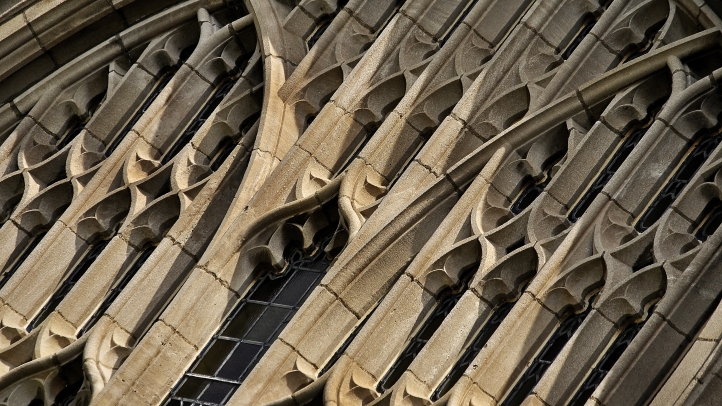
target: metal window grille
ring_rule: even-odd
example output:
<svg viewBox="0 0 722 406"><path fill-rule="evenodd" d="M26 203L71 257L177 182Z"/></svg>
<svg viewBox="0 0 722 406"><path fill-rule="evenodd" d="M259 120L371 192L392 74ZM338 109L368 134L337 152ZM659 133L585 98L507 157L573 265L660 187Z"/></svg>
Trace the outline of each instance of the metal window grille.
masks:
<svg viewBox="0 0 722 406"><path fill-rule="evenodd" d="M31 252L33 252L39 243L46 234L47 230L39 233L35 236L33 238L18 257L12 264L8 269L2 276L2 279L0 279L0 288L2 288L27 258Z"/></svg>
<svg viewBox="0 0 722 406"><path fill-rule="evenodd" d="M572 222L576 222L584 213L627 158L635 147L643 137L651 126L657 113L661 110L662 104L658 103L650 107L646 120L643 124L633 128L619 145L612 158L607 164L589 188L569 214L568 219Z"/></svg>
<svg viewBox="0 0 722 406"><path fill-rule="evenodd" d="M562 321L540 352L510 392L502 404L502 406L519 406L532 391L535 386L541 379L546 371L591 311L594 298L593 296L588 302L587 308L583 311L579 313L570 315Z"/></svg>
<svg viewBox="0 0 722 406"><path fill-rule="evenodd" d="M627 325L620 333L599 362L594 368L570 402L569 406L581 406L585 404L594 391L601 383L604 378L609 372L642 328L648 318L643 321Z"/></svg>
<svg viewBox="0 0 722 406"><path fill-rule="evenodd" d="M238 304L171 393L165 404L174 406L189 405L223 405L229 399L272 344L303 303L312 290L319 284L331 262L322 249L318 249L314 255L306 256L301 250L296 250L290 255L288 267L283 274L266 273L255 282L247 294ZM324 247L332 238L328 235L319 246Z"/></svg>

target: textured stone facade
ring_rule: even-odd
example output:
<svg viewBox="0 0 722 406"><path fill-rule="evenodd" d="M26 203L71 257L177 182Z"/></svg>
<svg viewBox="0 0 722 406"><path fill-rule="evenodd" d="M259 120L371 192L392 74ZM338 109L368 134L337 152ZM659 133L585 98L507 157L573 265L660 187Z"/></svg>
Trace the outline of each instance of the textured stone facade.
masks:
<svg viewBox="0 0 722 406"><path fill-rule="evenodd" d="M344 406L721 405L722 401L722 92L722 24L719 1L675 0L6 0L0 7L0 405L311 405Z"/></svg>

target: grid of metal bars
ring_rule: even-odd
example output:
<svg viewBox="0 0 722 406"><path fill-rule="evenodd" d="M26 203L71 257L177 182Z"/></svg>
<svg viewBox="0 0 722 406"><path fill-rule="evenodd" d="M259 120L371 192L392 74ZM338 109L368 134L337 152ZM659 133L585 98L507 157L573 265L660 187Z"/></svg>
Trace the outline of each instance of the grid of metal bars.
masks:
<svg viewBox="0 0 722 406"><path fill-rule="evenodd" d="M591 311L594 298L593 296L588 302L587 308L582 312L570 315L563 320L537 356L510 392L502 404L502 406L520 406L543 376L546 371L556 358L573 335L581 325Z"/></svg>
<svg viewBox="0 0 722 406"><path fill-rule="evenodd" d="M197 405L223 405L229 399L265 353L297 311L310 293L320 282L331 262L321 247L312 256L305 256L302 251L296 250L290 255L289 264L285 272L279 275L267 272L255 282L246 296L242 299L188 370L177 386L172 391L164 405L182 406ZM329 234L319 246L323 247L331 240Z"/></svg>
<svg viewBox="0 0 722 406"><path fill-rule="evenodd" d="M611 159L600 173L586 192L568 215L568 219L572 222L576 222L584 213L627 158L651 126L657 113L661 110L662 103L650 107L650 110L644 123L633 128L619 145Z"/></svg>

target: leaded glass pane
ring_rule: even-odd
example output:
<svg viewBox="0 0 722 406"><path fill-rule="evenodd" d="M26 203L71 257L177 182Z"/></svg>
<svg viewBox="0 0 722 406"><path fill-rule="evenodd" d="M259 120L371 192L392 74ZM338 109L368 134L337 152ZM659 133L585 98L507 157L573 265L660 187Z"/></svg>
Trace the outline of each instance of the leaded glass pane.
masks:
<svg viewBox="0 0 722 406"><path fill-rule="evenodd" d="M229 399L277 337L303 303L314 287L318 285L331 261L322 249L331 240L331 235L326 235L314 255L306 256L301 250L292 250L288 256L289 264L282 274L267 272L258 279L232 312L217 333L199 356L181 381L171 393L166 405L177 404L222 405Z"/></svg>

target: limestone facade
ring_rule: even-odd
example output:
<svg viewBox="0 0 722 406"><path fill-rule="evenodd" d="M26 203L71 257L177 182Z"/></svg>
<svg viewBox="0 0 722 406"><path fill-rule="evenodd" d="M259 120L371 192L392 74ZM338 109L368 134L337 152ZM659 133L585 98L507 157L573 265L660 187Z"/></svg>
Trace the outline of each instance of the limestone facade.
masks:
<svg viewBox="0 0 722 406"><path fill-rule="evenodd" d="M722 19L722 6L718 1L682 0L8 0L0 5L0 405L275 405L378 406L722 405Z"/></svg>

